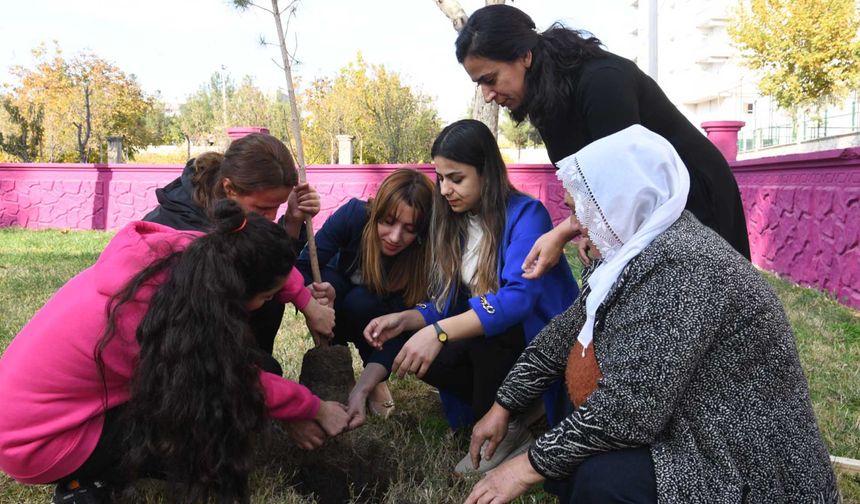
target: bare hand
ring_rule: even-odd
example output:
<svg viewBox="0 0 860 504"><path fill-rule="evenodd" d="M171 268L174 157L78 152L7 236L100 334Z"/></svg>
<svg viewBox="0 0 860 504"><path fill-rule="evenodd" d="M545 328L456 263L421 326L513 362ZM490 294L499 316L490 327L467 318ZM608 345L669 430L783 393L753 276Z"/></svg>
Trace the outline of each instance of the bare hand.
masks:
<svg viewBox="0 0 860 504"><path fill-rule="evenodd" d="M321 426L315 420L298 420L300 421L286 422L286 428L289 436L294 443L300 448L305 450L309 450L317 448L323 444L327 436Z"/></svg>
<svg viewBox="0 0 860 504"><path fill-rule="evenodd" d="M289 196L287 202L288 206L285 217L288 221L300 223L304 221L306 217L314 217L320 210L320 197L318 192L306 182L295 186Z"/></svg>
<svg viewBox="0 0 860 504"><path fill-rule="evenodd" d="M397 375L402 378L408 373L414 373L419 378L423 378L432 363L441 351L443 345L438 341L435 329L431 326L427 326L414 334L406 343L400 351L394 361L392 367L392 373Z"/></svg>
<svg viewBox="0 0 860 504"><path fill-rule="evenodd" d="M509 412L497 403L494 403L490 410L487 412L473 428L469 451L474 468L477 470L480 464L481 452L481 448L486 444L483 455L485 459L490 459L493 455L498 445L505 437L507 433L510 416Z"/></svg>
<svg viewBox="0 0 860 504"><path fill-rule="evenodd" d="M333 286L328 282L314 282L307 287L309 289L313 298L317 300L321 305L333 307L336 296L336 292Z"/></svg>
<svg viewBox="0 0 860 504"><path fill-rule="evenodd" d="M352 430L359 427L365 423L367 415L366 410L367 395L358 390L356 386L350 393L348 401L347 410L349 417L348 430Z"/></svg>
<svg viewBox="0 0 860 504"><path fill-rule="evenodd" d="M372 319L364 329L363 334L368 344L378 350L382 348L384 342L399 335L406 330L406 322L404 312L399 312L385 315Z"/></svg>
<svg viewBox="0 0 860 504"><path fill-rule="evenodd" d="M564 247L573 237L578 236L580 232L579 228L572 228L569 222L566 220L555 228L545 233L537 239L535 243L526 257L522 266L523 272L523 278L530 279L538 279L556 265L563 254Z"/></svg>
<svg viewBox="0 0 860 504"><path fill-rule="evenodd" d="M333 336L333 330L335 326L335 310L330 306L324 306L312 298L303 311L306 319L306 324L314 339L317 346L323 340L330 340Z"/></svg>
<svg viewBox="0 0 860 504"><path fill-rule="evenodd" d="M346 406L340 403L333 401L321 401L319 409L315 420L328 436L332 437L337 435L346 430L349 419Z"/></svg>
<svg viewBox="0 0 860 504"><path fill-rule="evenodd" d="M536 472L529 462L527 452L511 459L490 471L474 486L464 504L498 504L507 503L523 494L533 485L545 479Z"/></svg>
<svg viewBox="0 0 860 504"><path fill-rule="evenodd" d="M586 238L581 238L577 244L578 250L578 257L580 261L583 265L587 267L591 265L591 256L599 257L599 253L597 249L590 240Z"/></svg>

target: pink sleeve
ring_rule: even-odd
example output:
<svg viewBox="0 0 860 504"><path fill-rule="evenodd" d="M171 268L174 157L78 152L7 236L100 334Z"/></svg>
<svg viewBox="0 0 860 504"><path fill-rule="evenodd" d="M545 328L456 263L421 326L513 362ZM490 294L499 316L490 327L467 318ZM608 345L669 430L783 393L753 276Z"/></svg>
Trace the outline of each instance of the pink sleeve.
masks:
<svg viewBox="0 0 860 504"><path fill-rule="evenodd" d="M260 371L260 378L264 393L266 405L271 417L280 420L307 420L315 418L320 406L320 399L304 386L292 381L268 372Z"/></svg>
<svg viewBox="0 0 860 504"><path fill-rule="evenodd" d="M276 297L277 301L283 303L292 303L299 311L304 310L311 298L310 291L304 286L304 279L301 273L294 267L293 267L283 287Z"/></svg>

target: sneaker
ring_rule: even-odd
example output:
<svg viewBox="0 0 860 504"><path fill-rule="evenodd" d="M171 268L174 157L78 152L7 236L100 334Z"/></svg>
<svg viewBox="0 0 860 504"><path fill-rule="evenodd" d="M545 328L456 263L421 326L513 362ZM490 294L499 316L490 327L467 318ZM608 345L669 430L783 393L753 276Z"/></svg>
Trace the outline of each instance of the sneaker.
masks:
<svg viewBox="0 0 860 504"><path fill-rule="evenodd" d="M58 484L52 500L52 504L105 504L110 502L110 488L103 483L98 481L89 482L83 484L77 480L73 480L65 484Z"/></svg>
<svg viewBox="0 0 860 504"><path fill-rule="evenodd" d="M496 467L502 463L510 459L527 451L534 441L534 439L526 425L518 420L512 420L508 426L508 431L505 438L500 442L495 451L492 458L488 459L484 458L484 447L481 448L481 459L477 471L474 467L469 453L456 465L454 471L459 474L478 473L482 474Z"/></svg>

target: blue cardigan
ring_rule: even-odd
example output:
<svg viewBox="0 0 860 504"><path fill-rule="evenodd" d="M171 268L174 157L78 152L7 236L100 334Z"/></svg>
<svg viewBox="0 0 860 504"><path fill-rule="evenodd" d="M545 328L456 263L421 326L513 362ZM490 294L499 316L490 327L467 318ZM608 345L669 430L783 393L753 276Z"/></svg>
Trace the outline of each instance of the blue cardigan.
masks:
<svg viewBox="0 0 860 504"><path fill-rule="evenodd" d="M522 277L522 264L537 239L552 228L552 222L546 209L540 201L521 193L516 193L509 198L506 208L505 228L498 255L499 288L497 292L470 298L468 302L480 319L486 337L491 337L521 323L526 337L526 344L530 343L550 320L567 309L580 293L566 260L562 259L548 272L538 279L529 280ZM446 415L453 429L473 420L470 406L451 394L441 393ZM441 313L432 301L420 304L417 308L428 325L439 320L458 314L449 312L452 299L448 298ZM550 422L554 424L556 399L559 387L545 397L545 406Z"/></svg>

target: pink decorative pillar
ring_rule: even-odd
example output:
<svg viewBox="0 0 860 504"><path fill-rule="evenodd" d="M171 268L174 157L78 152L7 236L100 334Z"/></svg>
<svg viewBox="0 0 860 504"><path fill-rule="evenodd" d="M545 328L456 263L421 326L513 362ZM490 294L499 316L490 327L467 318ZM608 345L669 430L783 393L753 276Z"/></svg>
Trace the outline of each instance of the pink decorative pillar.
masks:
<svg viewBox="0 0 860 504"><path fill-rule="evenodd" d="M737 150L738 132L746 123L742 121L708 121L700 124L707 134L707 138L713 143L724 156L729 163L737 160Z"/></svg>
<svg viewBox="0 0 860 504"><path fill-rule="evenodd" d="M238 139L253 133L261 133L268 134L269 132L268 128L262 127L247 126L245 127L235 127L227 129L227 133L231 141Z"/></svg>

